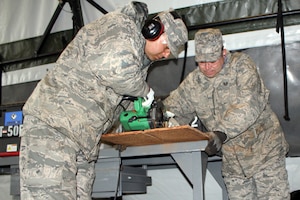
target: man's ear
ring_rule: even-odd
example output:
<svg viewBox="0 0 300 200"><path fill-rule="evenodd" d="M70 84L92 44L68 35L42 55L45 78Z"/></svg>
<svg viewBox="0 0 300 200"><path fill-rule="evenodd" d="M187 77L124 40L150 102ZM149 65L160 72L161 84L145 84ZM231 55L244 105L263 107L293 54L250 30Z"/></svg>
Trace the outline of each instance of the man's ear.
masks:
<svg viewBox="0 0 300 200"><path fill-rule="evenodd" d="M226 55L226 49L223 49L222 54L224 58Z"/></svg>

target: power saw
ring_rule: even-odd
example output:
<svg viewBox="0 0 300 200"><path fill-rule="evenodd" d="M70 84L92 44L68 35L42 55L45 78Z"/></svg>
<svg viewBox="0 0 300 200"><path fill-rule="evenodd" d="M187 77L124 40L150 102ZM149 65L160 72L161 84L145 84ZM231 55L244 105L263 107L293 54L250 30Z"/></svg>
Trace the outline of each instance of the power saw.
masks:
<svg viewBox="0 0 300 200"><path fill-rule="evenodd" d="M164 107L161 101L154 100L150 107L144 107L142 104L144 100L144 98L140 97L128 97L127 95L126 99L129 100L133 101L133 110L125 111L121 112L120 117L120 122L124 130L124 131L128 131L145 130L149 129L165 127L165 122L167 121L164 117Z"/></svg>

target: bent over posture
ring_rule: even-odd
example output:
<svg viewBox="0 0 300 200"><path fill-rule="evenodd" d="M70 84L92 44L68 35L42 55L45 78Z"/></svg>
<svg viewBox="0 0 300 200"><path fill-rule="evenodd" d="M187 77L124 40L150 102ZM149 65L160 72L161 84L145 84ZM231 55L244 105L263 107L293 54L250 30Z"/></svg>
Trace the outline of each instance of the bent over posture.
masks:
<svg viewBox="0 0 300 200"><path fill-rule="evenodd" d="M230 200L284 200L289 199L289 190L287 172L285 166L285 157L288 151L288 146L278 119L272 110L269 103L269 92L265 86L258 72L255 64L249 56L243 53L238 52L232 53L223 48L223 41L221 32L217 29L204 29L198 31L195 35L195 58L199 68L191 72L177 89L171 92L169 96L163 101L168 110L174 113L176 117L176 121L182 124L187 124L196 115L200 118L203 124L206 128L210 137L208 144L205 150L210 155L214 155L221 149L223 163L222 172Z"/></svg>
<svg viewBox="0 0 300 200"><path fill-rule="evenodd" d="M58 200L69 199L91 199L92 187L95 176L94 164L98 157L101 135L109 130L118 118L122 110L118 105L122 99L123 95L127 95L145 98L144 105L149 106L154 98L154 92L145 81L148 68L151 62L169 56L171 52L176 57L187 41L187 30L183 22L174 11L159 13L153 21L145 22L148 16L147 4L139 2L132 2L122 8L107 14L95 21L83 27L59 57L54 68L40 81L26 103L23 108L24 118L24 128L21 136L20 159L20 171L21 199L54 199Z"/></svg>

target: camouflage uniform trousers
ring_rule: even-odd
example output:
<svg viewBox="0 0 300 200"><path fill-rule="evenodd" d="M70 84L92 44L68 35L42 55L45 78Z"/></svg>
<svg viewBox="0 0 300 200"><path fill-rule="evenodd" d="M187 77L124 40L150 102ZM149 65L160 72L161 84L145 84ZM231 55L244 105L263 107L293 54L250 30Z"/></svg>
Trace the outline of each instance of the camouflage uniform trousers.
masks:
<svg viewBox="0 0 300 200"><path fill-rule="evenodd" d="M261 169L257 169L258 173L254 174L252 177L248 178L244 176L240 175L240 176L233 175L229 177L223 177L227 188L228 194L230 200L290 200L289 190L288 177L287 171L285 167L285 156L281 156L279 157L275 157L267 162L261 165Z"/></svg>
<svg viewBox="0 0 300 200"><path fill-rule="evenodd" d="M23 133L21 138L20 157L19 165L20 169L20 183L21 199L24 200L51 199L60 200L67 200L82 199L86 200L91 199L92 187L95 176L94 162L88 162L76 144L59 132L45 124L36 118L29 116L25 116Z"/></svg>

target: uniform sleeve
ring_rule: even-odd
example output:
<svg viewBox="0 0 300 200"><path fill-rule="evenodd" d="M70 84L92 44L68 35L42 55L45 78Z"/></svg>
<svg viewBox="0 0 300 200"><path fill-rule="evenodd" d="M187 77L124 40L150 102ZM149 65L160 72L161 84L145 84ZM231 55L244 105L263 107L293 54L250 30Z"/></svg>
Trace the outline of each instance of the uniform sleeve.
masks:
<svg viewBox="0 0 300 200"><path fill-rule="evenodd" d="M236 82L237 88L235 92L235 98L232 104L228 106L224 114L223 112L223 117L218 124L216 130L222 131L226 133L229 138L233 138L245 131L256 121L265 108L268 101L269 91L265 88L263 83L258 73L255 63L246 55L242 55L241 58L237 59L236 63L231 63L236 65L237 75Z"/></svg>
<svg viewBox="0 0 300 200"><path fill-rule="evenodd" d="M146 80L145 73L143 71L143 63L141 62L142 58L139 58L134 48L125 42L113 42L108 44L101 53L90 65L94 66L101 63L98 70L97 70L96 74L99 79L100 83L104 85L113 89L117 93L121 95L142 96L146 96L149 91L149 87L145 80Z"/></svg>
<svg viewBox="0 0 300 200"><path fill-rule="evenodd" d="M170 94L163 102L164 105L166 109L167 110L175 114L175 118L177 122L181 125L185 125L189 123L193 118L195 115L195 111L191 101L191 95L195 95L193 91L192 85L193 86L195 86L195 83L192 83L192 77L188 76L179 86L177 89L173 90Z"/></svg>
<svg viewBox="0 0 300 200"><path fill-rule="evenodd" d="M80 37L77 37L77 44L80 50L80 54L85 58L85 64L94 74L98 80L98 84L111 88L116 93L120 95L142 96L146 96L149 91L149 87L145 80L146 80L145 73L144 71L148 69L143 66L144 50L144 39L139 31L133 21L123 15L120 14L116 15L109 15L105 18L101 18L98 23L96 23L86 26L80 33ZM111 24L108 22L115 22Z"/></svg>

